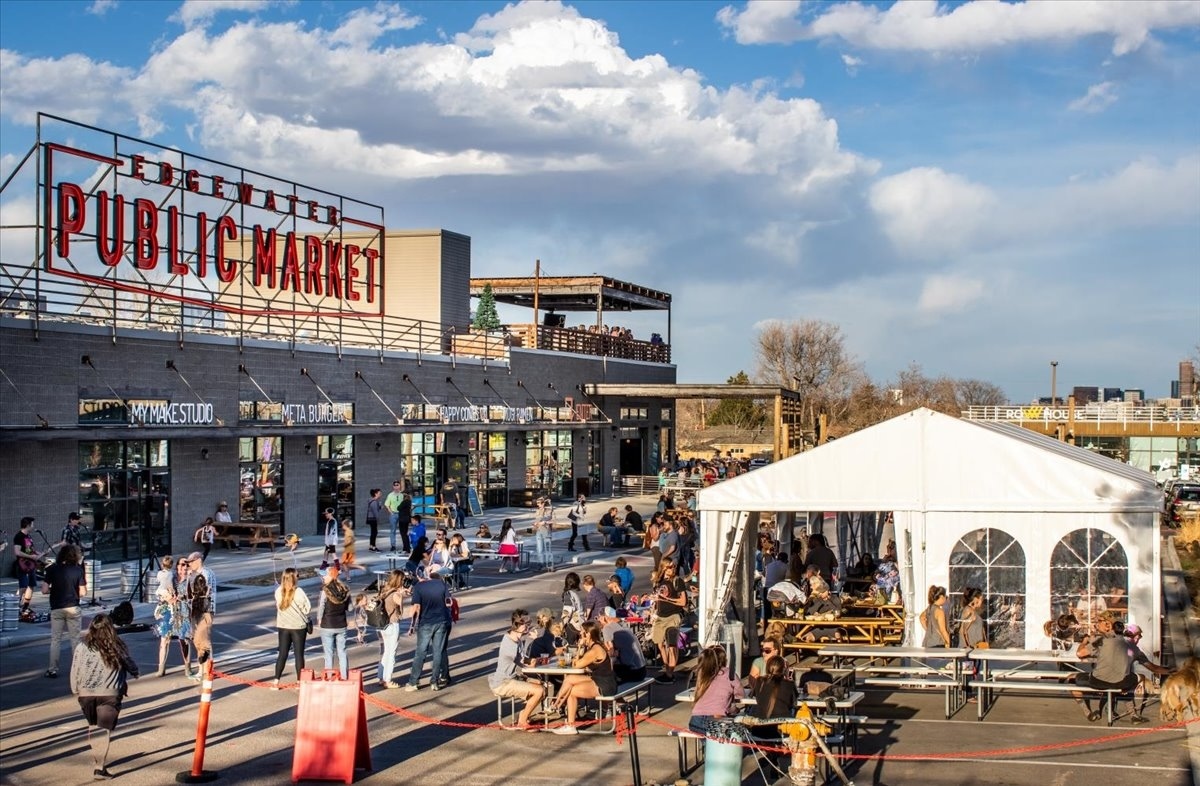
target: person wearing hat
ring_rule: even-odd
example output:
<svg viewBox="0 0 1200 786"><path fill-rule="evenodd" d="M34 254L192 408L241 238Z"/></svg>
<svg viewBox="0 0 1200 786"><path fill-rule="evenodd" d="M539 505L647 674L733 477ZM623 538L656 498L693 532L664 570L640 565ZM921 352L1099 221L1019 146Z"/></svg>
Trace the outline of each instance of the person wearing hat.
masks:
<svg viewBox="0 0 1200 786"><path fill-rule="evenodd" d="M1144 708L1146 693L1146 677L1151 675L1160 676L1165 676L1172 673L1170 669L1151 661L1139 646L1143 633L1139 626L1131 623L1124 626L1123 634L1127 641L1127 651L1132 661L1132 672L1137 678L1143 694L1142 706L1138 707L1131 717L1131 722L1139 724L1148 722L1148 718L1142 715L1140 710Z"/></svg>
<svg viewBox="0 0 1200 786"><path fill-rule="evenodd" d="M610 606L604 609L599 619L603 641L612 658L614 674L618 683L644 680L646 675L646 662L636 636L626 623L617 616L617 610Z"/></svg>
<svg viewBox="0 0 1200 786"><path fill-rule="evenodd" d="M81 558L84 552L82 541L81 518L79 512L71 512L68 516L67 523L61 533L59 542L52 547L57 550L66 545L75 545L80 551Z"/></svg>
<svg viewBox="0 0 1200 786"><path fill-rule="evenodd" d="M192 588L195 577L202 574L205 579L205 594L207 598L206 606L209 612L215 614L216 608L216 581L214 572L204 564L204 555L198 551L194 551L187 558L189 569L187 588L187 596L189 600L193 597Z"/></svg>
<svg viewBox="0 0 1200 786"><path fill-rule="evenodd" d="M14 535L13 542L19 592L21 596L21 612L26 613L30 611L36 577L37 562L41 558L42 553L35 551L31 533L35 517L24 517L20 520L19 531Z"/></svg>
<svg viewBox="0 0 1200 786"><path fill-rule="evenodd" d="M1075 683L1080 686L1101 689L1119 689L1123 691L1133 690L1137 683L1137 676L1132 673L1133 658L1128 651L1125 638L1116 634L1114 630L1114 613L1106 610L1095 616L1096 634L1082 642L1077 649L1078 658L1084 659L1095 655L1095 664L1091 672L1079 674ZM1102 712L1099 708L1092 710L1089 699L1081 692L1072 692L1076 702L1082 704L1089 721L1094 722L1100 719Z"/></svg>

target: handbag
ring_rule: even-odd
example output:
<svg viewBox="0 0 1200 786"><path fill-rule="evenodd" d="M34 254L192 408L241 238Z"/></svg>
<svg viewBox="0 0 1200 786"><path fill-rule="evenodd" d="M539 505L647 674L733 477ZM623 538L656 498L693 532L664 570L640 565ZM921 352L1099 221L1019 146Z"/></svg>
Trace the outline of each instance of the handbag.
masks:
<svg viewBox="0 0 1200 786"><path fill-rule="evenodd" d="M306 631L308 634L312 634L314 630L314 626L313 622L311 618L306 618Z"/></svg>

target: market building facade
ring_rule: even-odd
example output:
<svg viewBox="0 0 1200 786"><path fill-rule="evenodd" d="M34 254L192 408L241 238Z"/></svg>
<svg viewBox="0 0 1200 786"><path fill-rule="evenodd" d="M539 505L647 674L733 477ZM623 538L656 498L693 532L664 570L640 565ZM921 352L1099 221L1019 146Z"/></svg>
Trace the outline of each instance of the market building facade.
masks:
<svg viewBox="0 0 1200 786"><path fill-rule="evenodd" d="M51 542L72 510L95 532L98 556L106 561L191 549L193 531L225 500L234 520L277 524L281 533L316 534L325 507L362 525L370 490L403 479L419 508L437 501L445 483L455 482L477 508L530 504L539 493L561 498L608 492L615 474L653 474L672 451L672 400L589 396L596 384L670 384L676 380L668 343L633 340L564 347L539 342L535 309L532 328L478 334L470 328L471 271L470 237L445 230L389 230L378 206L43 114L36 143L6 188L38 195L35 227L5 226L0 267L0 371L0 522L30 515ZM586 307L670 309L670 295L612 279L583 278L600 300Z"/></svg>

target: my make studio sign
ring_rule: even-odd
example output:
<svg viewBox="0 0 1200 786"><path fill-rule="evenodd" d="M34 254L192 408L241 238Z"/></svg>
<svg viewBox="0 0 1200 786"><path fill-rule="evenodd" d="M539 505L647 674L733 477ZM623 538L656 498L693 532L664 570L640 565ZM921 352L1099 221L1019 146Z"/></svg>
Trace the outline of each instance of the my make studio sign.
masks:
<svg viewBox="0 0 1200 786"><path fill-rule="evenodd" d="M40 186L44 209L43 252L47 272L126 292L234 314L339 317L381 317L383 312L384 226L383 208L283 179L48 116L39 117L39 133L44 165ZM45 141L47 127L66 123L72 144ZM77 138L102 139L104 152L80 148Z"/></svg>

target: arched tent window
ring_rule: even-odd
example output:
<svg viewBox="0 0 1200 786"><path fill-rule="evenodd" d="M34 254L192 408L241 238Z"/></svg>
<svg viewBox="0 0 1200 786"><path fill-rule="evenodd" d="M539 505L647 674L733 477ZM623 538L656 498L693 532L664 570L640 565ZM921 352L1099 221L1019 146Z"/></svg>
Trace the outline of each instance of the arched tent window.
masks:
<svg viewBox="0 0 1200 786"><path fill-rule="evenodd" d="M976 530L963 536L954 547L949 560L950 621L954 626L961 617L961 596L965 587L978 587L984 591L987 635L993 647L1023 648L1025 643L1026 575L1026 560L1022 546L1010 534L998 529L989 528Z"/></svg>
<svg viewBox="0 0 1200 786"><path fill-rule="evenodd" d="M1128 560L1124 549L1114 536L1100 529L1088 528L1072 531L1061 539L1052 552L1050 563L1051 609L1055 617L1065 613L1073 613L1084 630L1089 630L1095 615L1104 610L1113 610L1121 620L1126 617L1128 609Z"/></svg>

